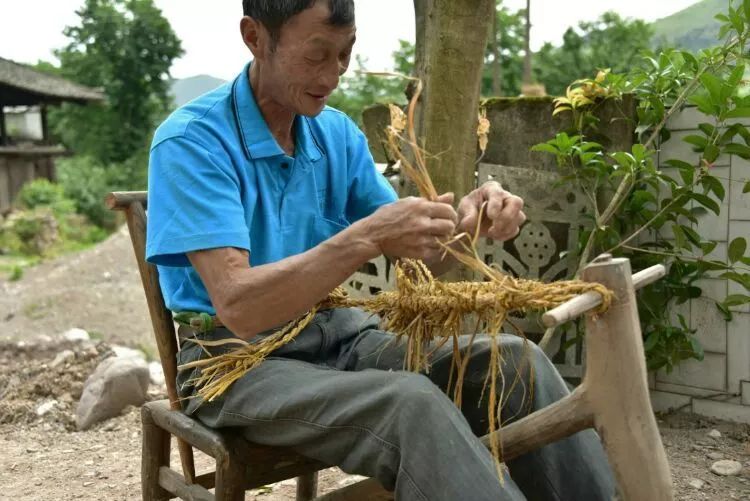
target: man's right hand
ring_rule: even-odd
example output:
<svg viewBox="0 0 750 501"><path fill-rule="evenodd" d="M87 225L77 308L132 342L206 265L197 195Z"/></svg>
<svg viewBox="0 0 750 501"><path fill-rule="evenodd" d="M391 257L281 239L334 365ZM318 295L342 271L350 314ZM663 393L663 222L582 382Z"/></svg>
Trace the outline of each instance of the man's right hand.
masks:
<svg viewBox="0 0 750 501"><path fill-rule="evenodd" d="M453 193L445 193L434 202L421 198L409 197L382 207L365 220L367 236L378 249L381 254L394 257L420 259L428 263L437 261L443 250L438 241L446 241L453 236L459 218L452 205L454 198Z"/></svg>

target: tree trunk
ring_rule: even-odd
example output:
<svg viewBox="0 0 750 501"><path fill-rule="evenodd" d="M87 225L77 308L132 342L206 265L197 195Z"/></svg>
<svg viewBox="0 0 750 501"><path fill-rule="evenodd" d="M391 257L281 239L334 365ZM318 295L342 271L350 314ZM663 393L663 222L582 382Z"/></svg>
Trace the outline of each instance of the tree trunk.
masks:
<svg viewBox="0 0 750 501"><path fill-rule="evenodd" d="M530 85L533 83L532 70L532 55L530 47L531 17L530 11L531 5L531 0L527 0L526 15L525 46L524 68L523 79L523 85Z"/></svg>
<svg viewBox="0 0 750 501"><path fill-rule="evenodd" d="M498 12L493 12L493 24L490 43L493 56L492 85L492 91L494 96L500 96L502 93L502 71L501 50L499 37L500 35L500 26L498 18Z"/></svg>
<svg viewBox="0 0 750 501"><path fill-rule="evenodd" d="M417 133L427 154L427 166L438 193L453 191L458 200L475 188L475 166L478 139L476 133L482 71L491 23L491 17L495 9L495 0L414 0L417 23L416 72L425 85L417 118Z"/></svg>

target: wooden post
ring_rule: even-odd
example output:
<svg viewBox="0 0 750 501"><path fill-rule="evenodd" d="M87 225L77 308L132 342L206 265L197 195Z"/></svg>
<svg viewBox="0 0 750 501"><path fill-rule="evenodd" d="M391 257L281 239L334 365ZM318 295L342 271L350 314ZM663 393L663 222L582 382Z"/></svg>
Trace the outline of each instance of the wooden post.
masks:
<svg viewBox="0 0 750 501"><path fill-rule="evenodd" d="M165 501L171 499L170 494L159 485L159 471L162 466L169 466L170 460L170 434L155 423L148 405L141 408L142 424L142 458L141 471L142 493L143 501Z"/></svg>
<svg viewBox="0 0 750 501"><path fill-rule="evenodd" d="M217 500L226 501L245 501L245 470L242 463L231 456L216 457L216 484L215 491Z"/></svg>
<svg viewBox="0 0 750 501"><path fill-rule="evenodd" d="M49 132L48 115L48 110L47 105L44 103L40 105L40 111L42 131L42 144L50 144Z"/></svg>
<svg viewBox="0 0 750 501"><path fill-rule="evenodd" d="M627 259L604 255L583 270L583 280L590 282L599 282L615 293L615 298L605 314L588 316L586 320L587 367L583 385L588 397L588 407L594 417L594 424L604 442L610 463L626 500L672 500L673 496L670 470L650 401L643 344L630 264Z"/></svg>
<svg viewBox="0 0 750 501"><path fill-rule="evenodd" d="M530 12L531 6L531 0L527 0L527 3L525 15L526 22L525 27L524 45L525 49L524 61L523 80L523 85L530 85L533 83L532 68L532 55L530 46L531 24L531 16Z"/></svg>
<svg viewBox="0 0 750 501"><path fill-rule="evenodd" d="M297 486L296 501L311 501L316 498L318 487L318 472L298 477L297 482Z"/></svg>
<svg viewBox="0 0 750 501"><path fill-rule="evenodd" d="M7 143L7 133L4 108L2 104L0 104L0 146L5 146Z"/></svg>

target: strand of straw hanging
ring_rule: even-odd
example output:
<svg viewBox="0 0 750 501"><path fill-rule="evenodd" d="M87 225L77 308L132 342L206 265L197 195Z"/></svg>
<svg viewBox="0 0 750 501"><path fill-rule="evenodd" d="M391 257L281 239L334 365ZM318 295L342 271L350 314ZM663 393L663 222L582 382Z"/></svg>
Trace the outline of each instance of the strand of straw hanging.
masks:
<svg viewBox="0 0 750 501"><path fill-rule="evenodd" d="M214 341L192 339L206 351L208 357L179 366L179 370L200 369L199 375L190 382L197 388L196 396L208 402L218 398L236 381L261 364L269 354L290 342L303 331L322 308L359 308L381 317L384 329L406 342L406 371L429 371L430 344L453 341L454 348L449 388L452 388L454 402L460 407L462 400L462 385L474 337L463 355L457 347L463 321L472 314L476 319L477 329L486 333L490 340L490 362L485 385L488 395L489 432L499 430L497 383L498 377L502 378L499 336L509 314L542 311L555 307L585 292L596 291L603 296L601 311L607 310L613 295L601 285L574 280L545 284L537 281L515 278L484 262L477 253L478 228L486 208L482 206L476 231L473 235L461 234L442 244L446 252L469 269L482 274L484 282L443 282L435 280L426 265L419 261L404 259L395 265L396 290L382 292L370 298L350 298L342 288L335 289L325 301L315 306L305 315L259 342L251 343L238 339ZM417 85L406 115L396 106L391 107L391 125L387 130L389 148L399 161L404 175L417 185L421 196L434 201L438 196L427 169L423 152L417 142L414 126L415 107L422 90L422 82L414 78ZM500 437L492 440L490 445L502 479ZM207 347L238 345L233 350L212 357ZM480 143L486 147L487 121L480 119ZM409 146L414 154L414 164L401 152L400 141ZM401 134L408 128L408 139Z"/></svg>

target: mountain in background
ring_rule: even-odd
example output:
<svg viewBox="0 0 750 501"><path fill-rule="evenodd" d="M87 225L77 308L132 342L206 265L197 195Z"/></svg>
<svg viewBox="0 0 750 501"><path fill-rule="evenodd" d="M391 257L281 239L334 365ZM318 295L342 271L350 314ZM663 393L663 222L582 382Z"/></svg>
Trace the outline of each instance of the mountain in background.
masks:
<svg viewBox="0 0 750 501"><path fill-rule="evenodd" d="M227 81L207 75L199 75L183 79L174 80L172 84L172 93L176 106L179 107L200 96L224 84Z"/></svg>
<svg viewBox="0 0 750 501"><path fill-rule="evenodd" d="M655 35L654 40L656 46L670 46L695 52L699 50L717 45L720 22L713 18L718 14L727 12L728 0L703 0L691 6L670 16L654 21L653 26Z"/></svg>

